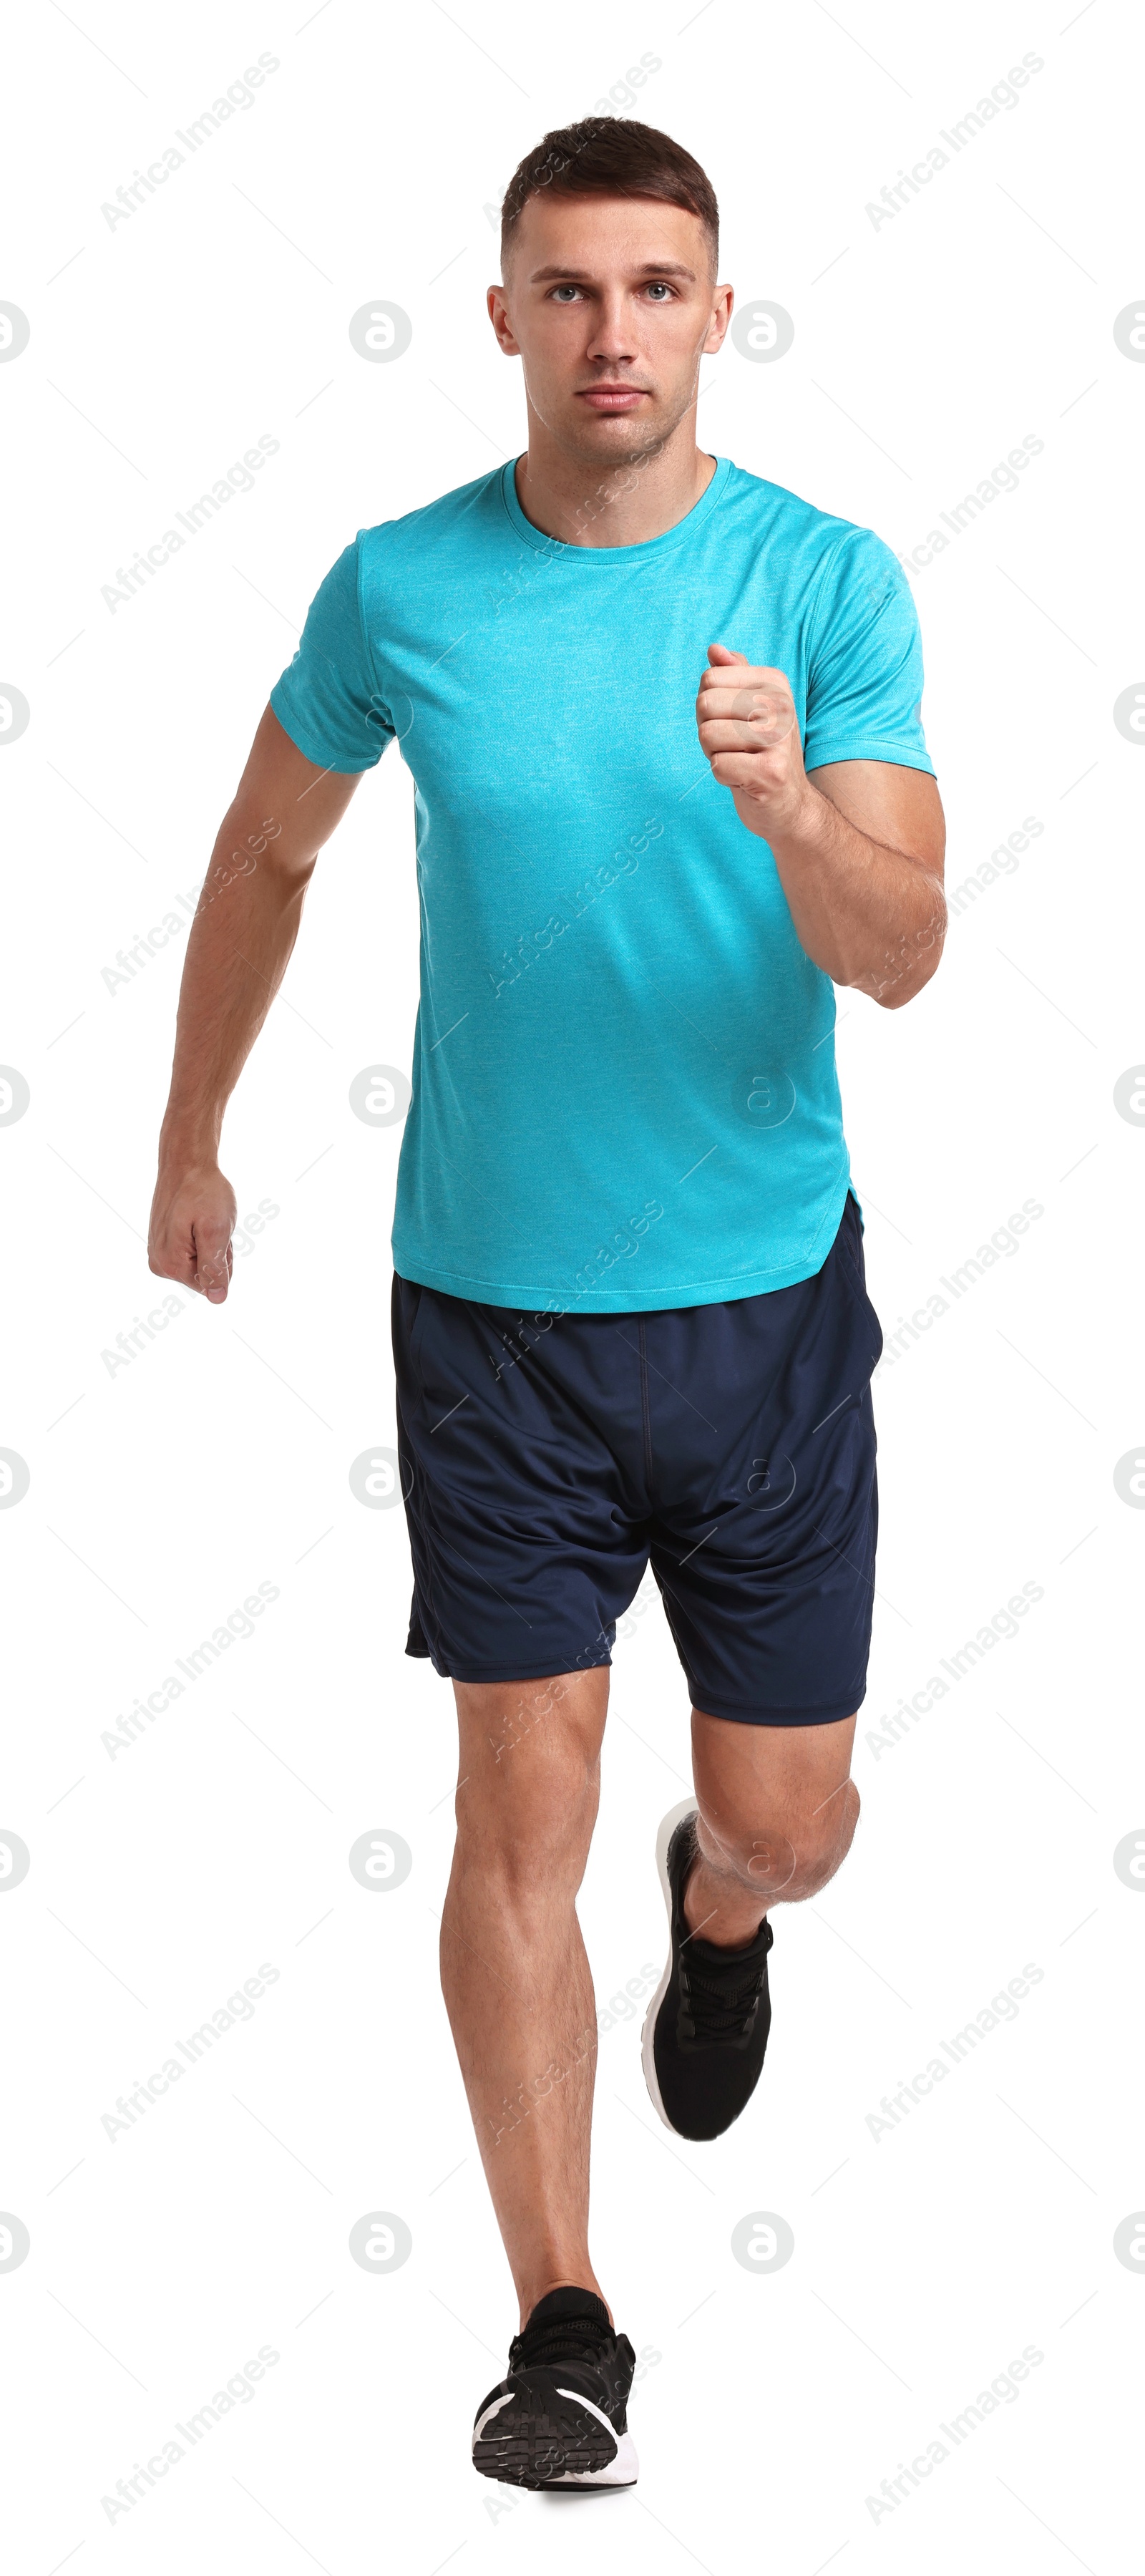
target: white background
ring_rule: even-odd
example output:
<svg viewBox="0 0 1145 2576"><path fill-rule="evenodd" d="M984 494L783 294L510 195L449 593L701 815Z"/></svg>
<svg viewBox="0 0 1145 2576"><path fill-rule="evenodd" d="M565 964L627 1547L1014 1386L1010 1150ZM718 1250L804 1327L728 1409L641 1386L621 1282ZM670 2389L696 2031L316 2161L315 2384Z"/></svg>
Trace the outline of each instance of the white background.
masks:
<svg viewBox="0 0 1145 2576"><path fill-rule="evenodd" d="M1145 1912L1111 1855L1145 1820L1131 1607L1145 1528L1112 1479L1145 1430L1138 1361L1142 1134L1112 1098L1142 1048L1138 820L1145 755L1111 713L1145 671L1135 533L1145 370L1115 345L1113 320L1145 287L1134 209L1142 67L1128 10L1043 5L637 8L209 6L168 13L84 1L26 10L8 34L10 194L0 292L29 316L29 347L0 370L9 552L0 669L32 711L0 757L10 858L1 1059L25 1075L31 1106L0 1132L8 1217L2 1443L28 1462L30 1491L1 1517L10 1677L2 1827L28 1844L31 1868L0 1902L7 2095L0 2200L30 2231L28 2258L0 2276L12 2570L409 2569L559 2566L817 2570L1130 2567L1131 2354L1145 2290L1112 2243L1145 2188L1132 2095ZM545 127L589 112L646 52L660 63L631 105L702 159L722 201L722 276L793 315L794 347L774 365L727 350L703 372L702 443L911 548L1026 435L1044 443L1026 474L914 578L927 656L926 722L950 821L954 886L1032 814L1043 835L959 911L939 980L903 1015L841 995L840 1068L874 1299L889 1334L1029 1198L1044 1214L877 1382L883 1529L873 1664L855 1759L865 1809L852 1858L820 1900L778 1914L768 2070L748 2116L708 2151L667 2140L643 2091L636 2016L601 2037L594 2178L596 2267L646 2366L631 2408L643 2476L628 2496L573 2505L485 2486L468 2466L468 2426L517 2322L436 1984L437 1920L451 1851L452 1694L403 1651L410 1573L402 1516L354 1501L349 1462L393 1433L388 1238L400 1127L372 1131L347 1104L357 1072L409 1062L418 972L410 780L395 751L364 786L316 874L295 963L229 1116L224 1157L243 1211L274 1204L221 1312L194 1303L114 1372L100 1355L157 1302L143 1250L182 943L111 991L100 970L200 879L259 714L323 573L355 530L478 475L523 444L520 370L499 357L483 310L504 184ZM581 1905L601 2005L663 1950L654 1826L687 1786L687 1694L655 1600L618 1643L601 1818ZM101 589L262 434L280 442L256 483L113 614ZM112 2141L101 2117L266 1961L279 1981L183 2080ZM250 1636L114 1757L100 1739L262 1581L279 1590ZM114 229L100 208L265 50L279 59L254 100ZM1043 1979L933 2095L876 2136L867 2116L1031 1961ZM1043 63L1021 94L886 224L864 209L1029 51ZM279 2355L255 2390L112 2522L101 2503L264 2344ZM896 1743L881 1722L1027 1582L1042 1591L1026 1619ZM877 2519L868 2501L1028 2345L1044 2356L1012 2395ZM404 1885L372 1894L349 1873L349 1845L372 1828L401 1834L414 1854ZM357 357L348 318L378 296L409 313L413 344L394 365ZM410 2259L376 2278L350 2260L349 2228L373 2209L406 2219ZM756 2278L732 2258L732 2227L762 2208L795 2231L785 2268Z"/></svg>

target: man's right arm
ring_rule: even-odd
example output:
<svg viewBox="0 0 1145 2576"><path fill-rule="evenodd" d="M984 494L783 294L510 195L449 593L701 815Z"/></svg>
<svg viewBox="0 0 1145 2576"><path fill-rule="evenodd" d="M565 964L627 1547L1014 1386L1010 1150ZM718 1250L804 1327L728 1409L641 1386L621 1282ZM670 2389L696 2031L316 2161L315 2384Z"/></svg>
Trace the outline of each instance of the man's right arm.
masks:
<svg viewBox="0 0 1145 2576"><path fill-rule="evenodd" d="M230 1240L237 1214L235 1195L218 1162L223 1112L287 967L297 933L304 895L319 850L342 818L361 773L324 772L299 751L268 706L260 722L237 793L220 829L191 930L181 984L171 1088L160 1137L158 1174L149 1230L149 1268L221 1303L225 1299L232 1266Z"/></svg>

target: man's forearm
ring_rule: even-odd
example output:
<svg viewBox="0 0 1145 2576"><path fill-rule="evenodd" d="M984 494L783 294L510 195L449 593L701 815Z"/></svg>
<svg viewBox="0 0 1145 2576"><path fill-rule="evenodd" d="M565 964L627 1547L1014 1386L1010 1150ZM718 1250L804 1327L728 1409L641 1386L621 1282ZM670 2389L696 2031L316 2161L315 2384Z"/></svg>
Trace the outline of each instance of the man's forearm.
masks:
<svg viewBox="0 0 1145 2576"><path fill-rule="evenodd" d="M921 861L879 841L856 827L810 779L789 825L768 835L799 941L813 961L838 984L859 988L888 1008L908 1001L935 972L945 935L946 909L941 882Z"/></svg>
<svg viewBox="0 0 1145 2576"><path fill-rule="evenodd" d="M288 873L269 839L260 853L233 847L237 836L229 815L219 835L190 934L181 984L171 1085L160 1137L160 1164L174 1154L182 1160L216 1158L226 1104L282 979L296 938L308 873Z"/></svg>
<svg viewBox="0 0 1145 2576"><path fill-rule="evenodd" d="M236 1207L234 1191L219 1168L220 1135L225 1107L284 974L296 938L304 894L319 850L345 811L358 776L321 770L296 747L268 706L259 724L239 788L218 836L190 934L181 985L171 1086L161 1130L158 1173L149 1230L149 1266L220 1303L227 1295Z"/></svg>

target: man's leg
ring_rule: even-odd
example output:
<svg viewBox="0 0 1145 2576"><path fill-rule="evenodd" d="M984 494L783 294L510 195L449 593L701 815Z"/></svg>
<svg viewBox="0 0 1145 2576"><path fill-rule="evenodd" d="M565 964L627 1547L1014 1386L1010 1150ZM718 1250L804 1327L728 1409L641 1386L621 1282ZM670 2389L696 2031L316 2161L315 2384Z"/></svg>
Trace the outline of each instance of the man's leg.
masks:
<svg viewBox="0 0 1145 2576"><path fill-rule="evenodd" d="M774 1903L796 1901L813 1895L829 1881L850 1849L861 1802L849 1772L855 1717L819 1726L767 1726L721 1720L692 1709L693 1773L697 1796L699 1854L684 1891L684 1911L691 1933L717 1946L748 1944Z"/></svg>
<svg viewBox="0 0 1145 2576"><path fill-rule="evenodd" d="M642 2043L645 2075L652 2101L668 2127L696 2142L720 2136L745 2110L763 2069L771 2018L767 1963L774 1932L768 1917L777 1903L808 1898L828 1881L849 1848L858 1814L859 1798L848 1776L855 1717L820 1725L768 1725L716 1718L693 1707L693 1760L696 1800L675 1808L662 1821L656 1852L671 1924L668 1963L646 2016Z"/></svg>
<svg viewBox="0 0 1145 2576"><path fill-rule="evenodd" d="M522 2327L538 2301L562 2284L600 2292L588 2252L589 2148L597 2034L593 1986L575 1907L598 1806L600 1751L608 1699L609 1671L601 1668L542 1681L502 1684L455 1684L460 1736L457 1841L440 1936L442 1986L492 2200L518 2294Z"/></svg>

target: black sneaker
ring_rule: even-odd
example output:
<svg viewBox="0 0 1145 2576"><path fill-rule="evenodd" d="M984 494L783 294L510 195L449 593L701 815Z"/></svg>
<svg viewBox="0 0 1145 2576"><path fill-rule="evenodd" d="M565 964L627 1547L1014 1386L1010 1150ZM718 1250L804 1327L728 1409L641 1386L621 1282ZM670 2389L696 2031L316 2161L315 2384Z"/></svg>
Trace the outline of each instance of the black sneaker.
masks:
<svg viewBox="0 0 1145 2576"><path fill-rule="evenodd" d="M657 1860L669 1916L671 1937L667 1967L647 2011L642 2035L643 2064L650 2097L666 2126L690 2140L710 2140L724 2132L745 2108L762 2071L771 2018L766 1961L774 1936L766 1917L750 1944L731 1950L690 1934L683 1910L683 1893L697 1853L696 1808L690 1803L673 1809L662 1821L657 1840Z"/></svg>
<svg viewBox="0 0 1145 2576"><path fill-rule="evenodd" d="M483 2400L474 2424L472 2453L475 2469L494 2479L535 2490L564 2485L591 2488L633 2485L637 2478L637 2457L626 2423L626 2402L632 2383L636 2355L627 2336L614 2334L605 2305L593 2292L563 2286L541 2299L510 2346L508 2376Z"/></svg>

